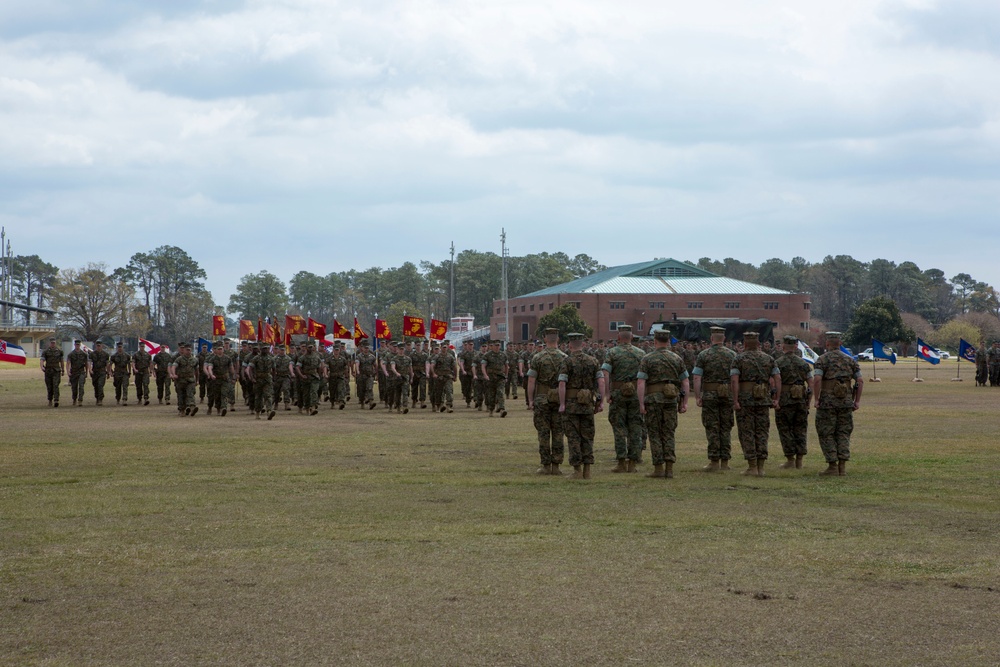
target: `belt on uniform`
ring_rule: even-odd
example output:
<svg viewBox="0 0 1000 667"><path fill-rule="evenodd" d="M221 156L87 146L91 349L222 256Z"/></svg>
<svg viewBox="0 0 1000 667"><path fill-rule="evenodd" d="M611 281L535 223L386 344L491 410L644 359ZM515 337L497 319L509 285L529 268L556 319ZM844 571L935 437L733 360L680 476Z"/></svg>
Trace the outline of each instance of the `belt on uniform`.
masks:
<svg viewBox="0 0 1000 667"><path fill-rule="evenodd" d="M746 390L747 391L751 390L755 387L759 385L763 385L768 384L764 382L742 381L739 384L739 389L742 391Z"/></svg>
<svg viewBox="0 0 1000 667"><path fill-rule="evenodd" d="M620 382L612 381L611 384L611 390L618 390L622 389L625 385L634 383L631 380L629 381L624 381Z"/></svg>
<svg viewBox="0 0 1000 667"><path fill-rule="evenodd" d="M730 384L724 383L702 383L702 391L718 391L723 388L728 388Z"/></svg>
<svg viewBox="0 0 1000 667"><path fill-rule="evenodd" d="M842 384L847 384L848 382L847 380L833 379L827 380L823 379L821 385L823 389L830 388Z"/></svg>

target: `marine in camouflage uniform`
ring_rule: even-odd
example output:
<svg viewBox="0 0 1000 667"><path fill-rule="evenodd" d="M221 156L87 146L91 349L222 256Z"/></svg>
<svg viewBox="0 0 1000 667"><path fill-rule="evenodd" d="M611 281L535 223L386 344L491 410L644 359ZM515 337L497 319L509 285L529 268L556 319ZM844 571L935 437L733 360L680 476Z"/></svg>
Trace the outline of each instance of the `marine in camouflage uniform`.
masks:
<svg viewBox="0 0 1000 667"><path fill-rule="evenodd" d="M285 411L290 411L290 404L292 400L291 387L292 372L289 365L294 363L285 351L284 346L280 345L276 347L276 353L273 357L274 368L273 381L273 405L276 406L283 402Z"/></svg>
<svg viewBox="0 0 1000 667"><path fill-rule="evenodd" d="M235 410L235 400L236 396L235 389L237 381L237 375L242 367L238 351L231 348L230 341L225 341L223 345L224 354L229 360L234 372L229 378L223 388L224 397L228 404L230 410Z"/></svg>
<svg viewBox="0 0 1000 667"><path fill-rule="evenodd" d="M484 377L486 384L485 402L491 417L494 411L499 412L501 417L506 417L507 413L505 406L505 393L506 377L508 373L508 355L500 349L502 341L494 340L490 342L489 350L484 354L480 363L480 372Z"/></svg>
<svg viewBox="0 0 1000 667"><path fill-rule="evenodd" d="M152 359L155 376L158 402L162 404L165 398L167 406L170 404L171 396L171 384L170 380L169 367L173 360L173 355L166 351L166 347L162 347Z"/></svg>
<svg viewBox="0 0 1000 667"><path fill-rule="evenodd" d="M254 401L253 408L256 419L260 419L262 413L266 413L268 421L274 418L275 412L273 408L273 399L274 395L273 380L275 368L275 358L269 352L269 347L265 345L257 348L258 353L248 359L248 367L253 380Z"/></svg>
<svg viewBox="0 0 1000 667"><path fill-rule="evenodd" d="M416 346L411 357L411 363L413 370L413 378L411 384L411 389L412 407L416 408L418 401L421 408L426 408L427 402L427 369L428 353L426 340Z"/></svg>
<svg viewBox="0 0 1000 667"><path fill-rule="evenodd" d="M644 417L649 436L654 471L646 476L654 478L673 478L673 465L676 461L675 433L678 422L678 414L687 412L687 397L689 390L688 374L682 358L669 349L670 332L661 330L654 333L654 350L644 355L640 360L637 372L637 395L641 413Z"/></svg>
<svg viewBox="0 0 1000 667"><path fill-rule="evenodd" d="M988 367L988 350L985 345L985 341L981 339L975 352L976 380L976 386L986 386L989 374Z"/></svg>
<svg viewBox="0 0 1000 667"><path fill-rule="evenodd" d="M344 355L342 347L339 342L335 342L332 352L326 360L331 408L337 407L342 410L345 406L349 388L350 360Z"/></svg>
<svg viewBox="0 0 1000 667"><path fill-rule="evenodd" d="M116 346L116 352L110 358L110 362L112 369L116 400L119 405L127 405L131 364L131 358L123 349L123 345L120 341Z"/></svg>
<svg viewBox="0 0 1000 667"><path fill-rule="evenodd" d="M228 395L228 387L233 386L230 378L234 371L232 356L226 352L225 347L216 342L212 351L207 357L201 369L208 377L208 415L215 408L220 416L225 416L229 410ZM177 391L180 395L180 387Z"/></svg>
<svg viewBox="0 0 1000 667"><path fill-rule="evenodd" d="M519 384L517 371L519 356L516 344L510 343L505 351L507 359L507 371L505 379L505 397L512 397L516 400L518 397L517 389Z"/></svg>
<svg viewBox="0 0 1000 667"><path fill-rule="evenodd" d="M457 360L447 341L443 341L440 353L435 357L432 372L438 387L439 411L453 413L453 393L454 383L457 379Z"/></svg>
<svg viewBox="0 0 1000 667"><path fill-rule="evenodd" d="M195 389L198 383L204 364L199 362L198 358L191 355L191 346L186 343L182 343L179 348L178 355L172 359L168 367L168 371L172 380L174 380L177 397L177 409L180 416L192 416L196 414L199 408L195 403Z"/></svg>
<svg viewBox="0 0 1000 667"><path fill-rule="evenodd" d="M757 332L745 332L744 337L744 351L738 354L731 369L731 392L737 397L734 403L739 438L748 467L744 475L764 476L764 466L768 456L768 445L770 426L770 409L778 405L777 393L781 390L780 373L771 355L759 349L759 336Z"/></svg>
<svg viewBox="0 0 1000 667"><path fill-rule="evenodd" d="M1000 341L994 341L992 346L986 353L988 368L988 376L991 387L1000 385Z"/></svg>
<svg viewBox="0 0 1000 667"><path fill-rule="evenodd" d="M471 403L473 399L473 380L475 375L476 361L476 354L471 340L466 340L463 344L463 350L458 354L459 370L459 377L462 396L465 402L467 407L471 407Z"/></svg>
<svg viewBox="0 0 1000 667"><path fill-rule="evenodd" d="M484 341L480 343L480 348L474 351L473 360L473 376L472 387L474 404L477 410L481 411L486 399L486 381L481 372L481 364L488 347L488 341Z"/></svg>
<svg viewBox="0 0 1000 667"><path fill-rule="evenodd" d="M431 351L428 357L428 386L429 398L432 410L437 412L441 404L441 385L434 376L434 367L441 352L439 344L435 341L431 347Z"/></svg>
<svg viewBox="0 0 1000 667"><path fill-rule="evenodd" d="M40 369L43 371L47 393L49 407L58 407L59 403L61 377L65 369L63 353L59 348L56 338L51 338L49 347L40 355Z"/></svg>
<svg viewBox="0 0 1000 667"><path fill-rule="evenodd" d="M784 336L782 353L777 356L775 362L781 374L781 390L778 407L775 412L775 422L786 461L780 468L803 468L803 458L807 453L807 432L809 410L810 390L813 374L812 366L802 359L798 350L798 339L793 335Z"/></svg>
<svg viewBox="0 0 1000 667"><path fill-rule="evenodd" d="M558 349L559 329L549 328L544 331L545 347L531 357L527 373L528 381L526 392L533 414L533 424L537 434L541 466L537 472L541 474L561 475L559 468L564 458L564 440L563 419L559 409L559 371L562 361L567 355Z"/></svg>
<svg viewBox="0 0 1000 667"><path fill-rule="evenodd" d="M563 423L570 453L570 463L574 468L573 479L590 479L590 469L595 460L593 451L595 431L594 415L603 409L604 377L595 358L582 351L584 334L572 333L568 335L570 354L561 361L558 378L560 402L559 410L563 417Z"/></svg>
<svg viewBox="0 0 1000 667"><path fill-rule="evenodd" d="M103 406L104 391L110 359L108 352L103 349L103 345L100 341L96 341L94 350L89 354L90 364L90 371L96 404L98 406Z"/></svg>
<svg viewBox="0 0 1000 667"><path fill-rule="evenodd" d="M697 405L701 408L701 420L705 429L708 445L709 465L705 466L704 471L714 471L729 469L728 462L731 457L731 432L734 425L733 400L730 388L730 373L736 354L724 345L725 331L722 327L711 327L712 346L699 353L692 374Z"/></svg>
<svg viewBox="0 0 1000 667"><path fill-rule="evenodd" d="M536 352L535 342L530 340L526 347L520 353L517 365L518 376L523 390L527 407L531 409L531 402L528 398L527 393L528 377L527 373L530 367L530 361Z"/></svg>
<svg viewBox="0 0 1000 667"><path fill-rule="evenodd" d="M616 473L629 472L636 472L636 463L640 460L643 441L643 423L636 383L639 366L644 354L641 349L632 345L632 328L628 325L619 325L618 330L618 345L608 350L597 348L603 353L604 361L601 367L605 377L605 394L604 398L608 405L608 419L613 432L617 465L612 471Z"/></svg>
<svg viewBox="0 0 1000 667"><path fill-rule="evenodd" d="M863 376L857 361L840 351L841 339L839 332L826 332L827 352L819 357L814 366L813 391L816 409L816 428L821 448L828 465L822 475L846 475L846 462L850 459L850 437L853 431L853 412L859 409L863 387ZM851 380L855 380L856 388L852 391Z"/></svg>
<svg viewBox="0 0 1000 667"><path fill-rule="evenodd" d="M367 407L372 410L375 406L373 391L374 378L376 373L377 357L371 352L367 339L362 339L355 355L355 371L357 390L361 410Z"/></svg>
<svg viewBox="0 0 1000 667"><path fill-rule="evenodd" d="M306 354L301 356L296 364L295 369L301 381L300 388L303 392L302 403L302 410L311 415L315 415L318 411L318 394L321 381L322 363L316 351L314 343L308 343Z"/></svg>
<svg viewBox="0 0 1000 667"><path fill-rule="evenodd" d="M71 386L73 402L73 406L82 406L83 402L85 384L88 374L89 354L82 349L80 340L74 340L74 349L67 356L66 363L68 368L69 380Z"/></svg>
<svg viewBox="0 0 1000 667"><path fill-rule="evenodd" d="M389 370L391 375L394 379L395 391L393 399L393 405L398 413L406 414L409 410L409 395L413 372L413 365L411 357L404 353L393 355Z"/></svg>
<svg viewBox="0 0 1000 667"><path fill-rule="evenodd" d="M204 404L207 392L208 382L207 374L201 372L198 374L199 380L198 382L199 386L199 402ZM200 351L197 353L196 358L198 362L198 367L200 370L203 366L210 353L207 345L202 345Z"/></svg>
<svg viewBox="0 0 1000 667"><path fill-rule="evenodd" d="M132 357L132 363L134 374L134 382L136 390L136 403L148 405L149 401L149 389L150 375L152 364L152 356L141 346Z"/></svg>

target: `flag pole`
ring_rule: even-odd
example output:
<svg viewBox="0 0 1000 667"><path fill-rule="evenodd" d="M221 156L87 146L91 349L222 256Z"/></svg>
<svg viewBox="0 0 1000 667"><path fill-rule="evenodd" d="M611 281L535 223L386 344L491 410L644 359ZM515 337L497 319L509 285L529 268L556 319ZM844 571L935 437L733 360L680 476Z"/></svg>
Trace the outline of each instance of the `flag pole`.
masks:
<svg viewBox="0 0 1000 667"><path fill-rule="evenodd" d="M872 382L880 382L881 380L877 377L877 373L876 358L874 352L875 339L872 339L872 351L873 349L872 357L873 371L873 375L871 379Z"/></svg>
<svg viewBox="0 0 1000 667"><path fill-rule="evenodd" d="M916 382L924 382L919 376L919 357L915 357L915 378L911 381Z"/></svg>
<svg viewBox="0 0 1000 667"><path fill-rule="evenodd" d="M961 373L960 375L961 364L962 358L960 354L957 357L957 376L950 381L955 382L962 382Z"/></svg>

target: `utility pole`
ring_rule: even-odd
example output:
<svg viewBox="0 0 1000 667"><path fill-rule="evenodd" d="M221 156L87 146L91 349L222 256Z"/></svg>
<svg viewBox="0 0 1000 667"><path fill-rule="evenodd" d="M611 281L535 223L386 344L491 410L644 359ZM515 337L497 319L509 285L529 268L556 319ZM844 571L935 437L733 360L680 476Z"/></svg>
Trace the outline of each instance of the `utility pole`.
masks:
<svg viewBox="0 0 1000 667"><path fill-rule="evenodd" d="M507 265L509 253L506 244L506 238L505 229L502 228L501 238L502 252L502 298L504 302L504 349L506 350L509 345L510 338L509 329L510 322L509 313L509 298L507 276Z"/></svg>
<svg viewBox="0 0 1000 667"><path fill-rule="evenodd" d="M450 329L452 325L452 321L455 316L454 308L455 296L454 276L455 272L455 249L454 242L452 242L450 248L451 257L450 268L450 280L449 303L449 311L448 328Z"/></svg>

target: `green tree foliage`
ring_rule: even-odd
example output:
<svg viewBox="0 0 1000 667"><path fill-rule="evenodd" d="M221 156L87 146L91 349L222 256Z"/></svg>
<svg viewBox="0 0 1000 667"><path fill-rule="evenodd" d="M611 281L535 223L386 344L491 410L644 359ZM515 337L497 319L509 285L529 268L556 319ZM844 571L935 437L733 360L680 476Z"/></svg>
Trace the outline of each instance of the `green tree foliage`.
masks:
<svg viewBox="0 0 1000 667"><path fill-rule="evenodd" d="M126 266L113 272L115 277L130 284L137 292L145 310L145 314L150 323L150 331L140 333L165 342L185 340L202 331L211 314L212 296L205 288L206 273L187 252L177 246L162 246L146 253L137 253L132 256Z"/></svg>
<svg viewBox="0 0 1000 667"><path fill-rule="evenodd" d="M15 300L19 301L26 305L32 305L36 307L44 307L51 296L53 287L58 275L58 268L51 264L44 261L37 255L15 256L11 258L11 281ZM25 315L27 323L31 324L31 312L27 311Z"/></svg>
<svg viewBox="0 0 1000 667"><path fill-rule="evenodd" d="M276 276L264 270L256 274L248 274L242 277L238 285L235 293L230 296L228 307L229 312L239 313L241 319L250 319L254 321L255 327L257 318L277 313L278 315L287 311L288 299L284 283Z"/></svg>
<svg viewBox="0 0 1000 667"><path fill-rule="evenodd" d="M928 342L937 347L956 353L959 348L960 338L976 346L982 335L980 329L968 321L953 319L928 335Z"/></svg>
<svg viewBox="0 0 1000 667"><path fill-rule="evenodd" d="M556 328L560 331L560 340L565 341L568 333L582 333L589 338L593 335L593 329L585 323L576 307L570 303L558 307L539 319L535 336L541 338L543 329Z"/></svg>
<svg viewBox="0 0 1000 667"><path fill-rule="evenodd" d="M107 336L144 334L149 325L140 305L136 302L133 288L124 281L108 274L106 265L102 263L91 263L82 268L63 269L54 282L52 306L58 312L63 332L90 341Z"/></svg>
<svg viewBox="0 0 1000 667"><path fill-rule="evenodd" d="M404 315L418 316L422 316L416 305L411 302L402 301L398 301L387 308L384 313L380 313L380 318L385 319L389 327L393 340L402 342L404 338L403 333L403 321Z"/></svg>
<svg viewBox="0 0 1000 667"><path fill-rule="evenodd" d="M893 300L887 297L881 296L871 298L858 306L854 313L853 321L844 336L845 342L850 345L869 345L873 338L886 343L907 342L912 340L915 335L913 330L904 324L900 311Z"/></svg>

